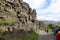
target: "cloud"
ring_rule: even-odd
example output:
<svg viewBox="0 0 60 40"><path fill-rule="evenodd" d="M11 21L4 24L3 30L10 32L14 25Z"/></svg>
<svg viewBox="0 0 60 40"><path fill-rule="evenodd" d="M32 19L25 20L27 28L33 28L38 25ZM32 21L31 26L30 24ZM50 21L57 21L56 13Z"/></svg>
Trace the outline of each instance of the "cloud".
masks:
<svg viewBox="0 0 60 40"><path fill-rule="evenodd" d="M59 21L60 19L59 20L60 17L56 17L52 16L54 17L48 16L37 16L38 21L40 18L40 20L44 20L55 21Z"/></svg>
<svg viewBox="0 0 60 40"><path fill-rule="evenodd" d="M22 0L26 2L30 5L30 7L37 9L35 8L37 8L45 3L45 0Z"/></svg>
<svg viewBox="0 0 60 40"><path fill-rule="evenodd" d="M52 20L52 21L60 21L60 0L55 0L55 2L50 4L50 6L47 8L46 9L42 9L42 10L40 9L37 10L37 19L40 20L42 19L42 20ZM40 17L38 18L38 16ZM42 16L44 16L42 17ZM42 16L41 15L42 15ZM43 17L44 17L44 18ZM43 19L42 18L43 18Z"/></svg>
<svg viewBox="0 0 60 40"><path fill-rule="evenodd" d="M29 3L29 4L31 7L36 9L37 13L37 19L40 20L49 20L56 21L60 21L60 0L23 0L28 3Z"/></svg>

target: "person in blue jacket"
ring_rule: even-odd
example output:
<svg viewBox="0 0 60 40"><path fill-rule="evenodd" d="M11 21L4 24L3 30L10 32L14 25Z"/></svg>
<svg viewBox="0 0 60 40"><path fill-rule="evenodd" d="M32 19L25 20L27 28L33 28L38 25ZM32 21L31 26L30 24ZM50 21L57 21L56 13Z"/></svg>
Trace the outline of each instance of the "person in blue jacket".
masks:
<svg viewBox="0 0 60 40"><path fill-rule="evenodd" d="M56 27L54 30L54 34L55 36L58 31L58 29Z"/></svg>

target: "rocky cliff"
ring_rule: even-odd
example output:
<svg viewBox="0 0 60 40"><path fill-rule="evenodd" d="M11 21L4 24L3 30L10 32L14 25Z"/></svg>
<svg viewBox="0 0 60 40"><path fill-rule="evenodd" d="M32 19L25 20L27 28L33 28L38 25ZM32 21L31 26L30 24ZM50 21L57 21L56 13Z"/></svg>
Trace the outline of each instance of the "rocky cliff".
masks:
<svg viewBox="0 0 60 40"><path fill-rule="evenodd" d="M25 31L31 30L31 29L36 30L36 10L30 8L29 4L27 4L26 2L23 2L23 0L0 0L0 29L7 30L7 27L10 27L11 28L11 27L14 27L18 29L24 29ZM2 28L2 27L4 27ZM4 28L4 29L3 28Z"/></svg>

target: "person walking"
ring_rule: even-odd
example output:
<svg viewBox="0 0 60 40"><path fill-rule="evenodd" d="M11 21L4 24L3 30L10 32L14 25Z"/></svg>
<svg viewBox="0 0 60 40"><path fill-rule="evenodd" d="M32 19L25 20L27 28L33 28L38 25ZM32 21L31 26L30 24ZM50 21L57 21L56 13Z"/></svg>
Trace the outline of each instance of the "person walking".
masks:
<svg viewBox="0 0 60 40"><path fill-rule="evenodd" d="M56 40L60 40L60 32L59 30L57 34L56 32Z"/></svg>
<svg viewBox="0 0 60 40"><path fill-rule="evenodd" d="M60 40L60 28L59 26L58 32L56 34L56 40Z"/></svg>
<svg viewBox="0 0 60 40"><path fill-rule="evenodd" d="M48 33L49 31L47 28L46 32Z"/></svg>
<svg viewBox="0 0 60 40"><path fill-rule="evenodd" d="M58 32L58 29L56 27L54 30L54 34L56 37L56 33Z"/></svg>

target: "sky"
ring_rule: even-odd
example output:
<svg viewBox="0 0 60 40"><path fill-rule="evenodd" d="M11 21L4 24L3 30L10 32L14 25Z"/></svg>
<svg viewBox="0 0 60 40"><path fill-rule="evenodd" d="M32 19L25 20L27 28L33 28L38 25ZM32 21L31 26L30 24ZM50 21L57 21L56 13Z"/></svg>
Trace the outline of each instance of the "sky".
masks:
<svg viewBox="0 0 60 40"><path fill-rule="evenodd" d="M22 0L25 2L29 4L31 8L36 10L37 14L37 19L39 20L43 20L56 21L60 21L60 0Z"/></svg>

